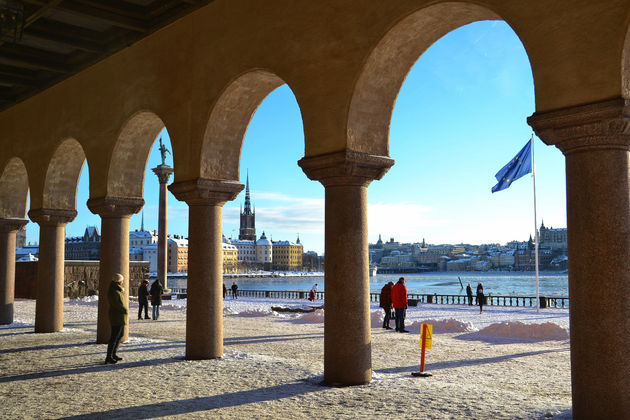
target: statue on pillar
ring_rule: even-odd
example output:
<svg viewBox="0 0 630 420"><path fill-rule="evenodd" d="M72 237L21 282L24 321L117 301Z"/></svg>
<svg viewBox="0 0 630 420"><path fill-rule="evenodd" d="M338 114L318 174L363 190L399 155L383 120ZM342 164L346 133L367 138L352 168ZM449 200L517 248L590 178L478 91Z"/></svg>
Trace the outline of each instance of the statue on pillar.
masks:
<svg viewBox="0 0 630 420"><path fill-rule="evenodd" d="M163 143L162 140L161 136L159 139L160 145L159 149L161 154L162 164L163 165L165 165L166 154L170 152Z"/></svg>

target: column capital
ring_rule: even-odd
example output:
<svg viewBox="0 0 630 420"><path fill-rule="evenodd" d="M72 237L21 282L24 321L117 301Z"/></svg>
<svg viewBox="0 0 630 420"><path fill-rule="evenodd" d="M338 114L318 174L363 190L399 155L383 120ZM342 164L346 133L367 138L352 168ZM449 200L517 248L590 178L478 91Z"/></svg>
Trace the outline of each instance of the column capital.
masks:
<svg viewBox="0 0 630 420"><path fill-rule="evenodd" d="M348 150L337 152L311 157L304 157L297 162L309 179L320 181L325 187L335 185L348 185L367 186L372 180L381 179L384 175L394 163L393 159L383 156L371 155L367 153Z"/></svg>
<svg viewBox="0 0 630 420"><path fill-rule="evenodd" d="M41 208L39 209L30 210L28 213L29 218L41 226L65 225L73 220L77 214L76 210L60 209L55 209Z"/></svg>
<svg viewBox="0 0 630 420"><path fill-rule="evenodd" d="M163 164L160 165L154 168L152 168L152 170L156 175L158 177L160 185L161 184L165 184L167 183L170 176L174 171L175 170L171 167L167 165Z"/></svg>
<svg viewBox="0 0 630 420"><path fill-rule="evenodd" d="M198 178L193 180L173 183L168 187L171 192L178 200L186 202L189 206L194 205L217 205L221 206L228 201L234 200L243 189L244 185L235 181L225 180L219 180L202 178Z"/></svg>
<svg viewBox="0 0 630 420"><path fill-rule="evenodd" d="M548 145L555 145L566 155L572 153L590 150L615 149L630 151L630 101L621 98L614 99L541 113L537 112L528 118L528 123L535 131L538 136Z"/></svg>
<svg viewBox="0 0 630 420"><path fill-rule="evenodd" d="M0 232L9 232L18 231L28 223L28 219L16 218L0 218Z"/></svg>
<svg viewBox="0 0 630 420"><path fill-rule="evenodd" d="M128 197L118 197L104 196L106 197L91 198L87 201L87 205L91 212L105 218L128 217L139 212L142 208L144 204L144 200L142 198Z"/></svg>

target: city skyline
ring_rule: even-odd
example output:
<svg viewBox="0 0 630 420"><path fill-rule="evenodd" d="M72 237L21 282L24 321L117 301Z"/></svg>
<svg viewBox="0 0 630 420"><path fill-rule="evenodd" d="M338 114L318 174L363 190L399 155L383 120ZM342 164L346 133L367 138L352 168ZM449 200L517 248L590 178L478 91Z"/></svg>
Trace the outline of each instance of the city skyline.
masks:
<svg viewBox="0 0 630 420"><path fill-rule="evenodd" d="M505 22L477 22L463 27L446 35L425 52L411 70L397 98L390 127L390 156L397 162L381 180L373 182L368 188L369 243L375 243L379 234L402 242L455 243L505 243L534 234L532 183L529 175L520 179L506 191L491 194L495 173L521 149L532 133L525 119L534 112L534 89L530 65L523 47L514 33ZM298 233L305 250L324 251L324 188L317 182L310 181L296 164L304 155L304 135L298 102L288 85L284 85L275 90L264 100L253 117L246 134L241 155L240 182L244 184L249 170L252 205L256 207L257 236L264 232L275 240L296 240ZM537 175L538 225L544 220L547 226L566 227L564 156L556 149L545 145L535 137ZM157 179L149 170L162 162L155 140L147 165L144 185L145 227L149 230L157 229ZM100 227L100 217L90 213L85 204L88 198L88 169L85 165L77 190L77 218L66 227L67 236L79 236L88 224ZM169 193L169 233L187 236L188 207ZM239 225L239 209L244 200L244 192L223 208L224 235L236 237ZM31 222L27 226L27 242L39 242L37 225ZM130 220L130 230L140 229L141 214L136 214ZM172 151L167 131L162 133L164 143ZM170 154L166 162L172 166Z"/></svg>

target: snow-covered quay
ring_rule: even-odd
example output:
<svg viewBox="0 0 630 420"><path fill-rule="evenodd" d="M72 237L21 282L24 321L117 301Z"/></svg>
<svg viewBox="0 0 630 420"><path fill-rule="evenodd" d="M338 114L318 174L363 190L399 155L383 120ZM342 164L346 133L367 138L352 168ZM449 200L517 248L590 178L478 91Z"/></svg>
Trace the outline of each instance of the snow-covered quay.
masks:
<svg viewBox="0 0 630 420"><path fill-rule="evenodd" d="M136 320L137 305L130 305L130 340L121 346L119 354L124 360L115 365L104 365L106 345L95 344L97 306L94 300L65 300L64 331L51 334L33 334L35 301L16 300L14 324L0 327L0 418L152 418L156 417L241 419L246 418L292 419L297 418L450 418L503 419L571 418L571 401L568 326L568 309L544 309L488 307L480 315L478 307L434 305L423 305L409 308L407 325L412 333L402 334L382 329L382 311L372 304L372 351L373 381L367 386L332 388L319 385L323 378L323 310L306 313L275 312L272 307L309 309L307 303L254 298L227 299L224 303L224 358L216 360L185 361L185 300L165 301L159 321ZM421 321L433 324L433 348L427 351L426 370L434 375L428 378L411 377L420 368L419 333Z"/></svg>

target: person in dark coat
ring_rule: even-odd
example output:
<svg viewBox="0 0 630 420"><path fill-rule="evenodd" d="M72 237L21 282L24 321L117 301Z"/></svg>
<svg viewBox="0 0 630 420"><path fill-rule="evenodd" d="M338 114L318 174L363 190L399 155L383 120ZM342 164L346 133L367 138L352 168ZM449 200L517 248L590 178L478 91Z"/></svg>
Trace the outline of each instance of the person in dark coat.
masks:
<svg viewBox="0 0 630 420"><path fill-rule="evenodd" d="M397 283L393 286L391 295L392 303L395 311L396 321L396 332L406 333L410 331L405 329L404 321L405 321L407 305L408 301L407 296L407 289L405 285L405 280L402 276Z"/></svg>
<svg viewBox="0 0 630 420"><path fill-rule="evenodd" d="M151 286L150 292L152 299L152 311L153 309L152 318L154 320L159 320L159 312L160 306L162 302L163 287L157 278Z"/></svg>
<svg viewBox="0 0 630 420"><path fill-rule="evenodd" d="M466 288L466 292L468 299L468 303L471 307L473 304L473 297L472 288L470 284L468 284Z"/></svg>
<svg viewBox="0 0 630 420"><path fill-rule="evenodd" d="M485 297L483 289L482 283L478 283L476 292L477 302L480 308L480 313L482 313Z"/></svg>
<svg viewBox="0 0 630 420"><path fill-rule="evenodd" d="M384 309L385 315L383 323L383 328L388 329L392 329L389 324L391 319L392 299L391 295L394 284L393 282L388 282L382 289L380 295L379 302L379 306Z"/></svg>
<svg viewBox="0 0 630 420"><path fill-rule="evenodd" d="M107 350L107 355L105 361L106 364L114 364L123 359L116 355L125 327L128 323L128 307L125 301L123 283L124 277L120 274L115 274L109 287L107 295L109 308L108 312L108 316L111 327L111 332Z"/></svg>
<svg viewBox="0 0 630 420"><path fill-rule="evenodd" d="M143 280L138 290L138 304L139 302L138 320L142 319L142 312L144 308L144 319L150 319L148 315L148 302L149 292L148 287L149 283L148 280Z"/></svg>
<svg viewBox="0 0 630 420"><path fill-rule="evenodd" d="M232 295L233 299L237 299L238 297L238 287L236 283L234 281L232 287L231 285Z"/></svg>
<svg viewBox="0 0 630 420"><path fill-rule="evenodd" d="M227 294L227 288L224 282L223 285L223 298L224 300Z"/></svg>

